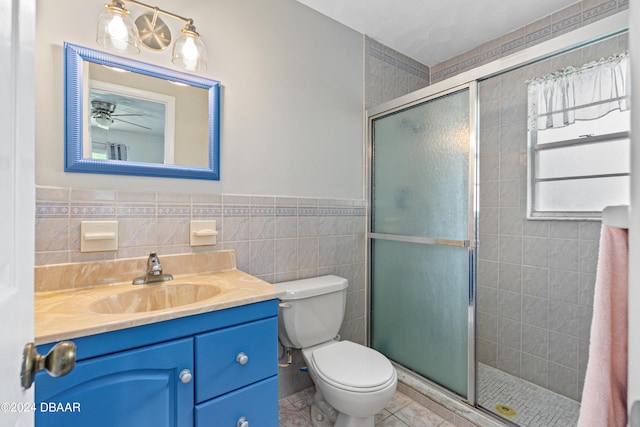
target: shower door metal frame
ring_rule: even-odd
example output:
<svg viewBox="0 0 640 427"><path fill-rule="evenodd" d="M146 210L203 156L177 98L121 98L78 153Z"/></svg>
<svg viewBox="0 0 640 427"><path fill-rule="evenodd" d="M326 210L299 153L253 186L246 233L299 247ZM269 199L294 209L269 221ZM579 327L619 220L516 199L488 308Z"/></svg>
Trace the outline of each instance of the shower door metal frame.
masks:
<svg viewBox="0 0 640 427"><path fill-rule="evenodd" d="M414 93L382 105L370 111L367 118L367 191L367 228L366 232L367 252L366 258L367 296L366 304L369 315L367 325L367 344L370 345L371 333L371 248L373 239L397 241L433 245L441 245L467 248L469 263L468 279L467 324L467 395L465 400L472 405L476 406L476 345L475 341L476 305L476 266L478 203L478 105L477 81L471 81L445 90L434 90L429 94L429 87ZM374 159L372 126L374 120L463 90L468 90L469 98L469 122L468 211L468 240L449 240L424 237L371 233L372 205L372 168ZM459 398L463 397L447 389L434 383L434 385Z"/></svg>

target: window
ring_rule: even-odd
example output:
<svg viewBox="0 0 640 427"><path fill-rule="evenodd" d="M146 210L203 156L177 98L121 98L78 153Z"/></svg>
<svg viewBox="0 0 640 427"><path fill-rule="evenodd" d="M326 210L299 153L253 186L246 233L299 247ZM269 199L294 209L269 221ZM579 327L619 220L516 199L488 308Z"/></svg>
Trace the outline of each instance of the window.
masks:
<svg viewBox="0 0 640 427"><path fill-rule="evenodd" d="M605 206L629 204L630 161L630 142L629 138L630 118L628 96L628 55L622 54L597 62L588 64L578 69L572 67L529 82L528 215L529 219L599 219Z"/></svg>

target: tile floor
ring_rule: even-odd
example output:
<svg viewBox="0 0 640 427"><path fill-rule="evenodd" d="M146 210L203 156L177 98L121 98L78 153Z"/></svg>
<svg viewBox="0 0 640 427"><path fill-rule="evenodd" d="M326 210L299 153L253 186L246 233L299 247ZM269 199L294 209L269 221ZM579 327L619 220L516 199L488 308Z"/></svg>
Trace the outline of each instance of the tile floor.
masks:
<svg viewBox="0 0 640 427"><path fill-rule="evenodd" d="M580 403L486 365L478 364L478 393L480 406L495 413L497 404L507 405L516 410L516 415L504 419L523 427L576 427ZM456 427L452 423L439 416L401 392L397 391L385 409L376 416L376 427ZM311 427L309 408L316 390L312 387L279 400L279 427ZM463 425L471 425L467 422Z"/></svg>
<svg viewBox="0 0 640 427"><path fill-rule="evenodd" d="M503 404L515 409L516 413L506 419L517 424L522 427L573 427L577 425L580 406L578 402L526 381L512 376L499 370L483 364L478 364L478 389L479 405L497 414L496 404Z"/></svg>
<svg viewBox="0 0 640 427"><path fill-rule="evenodd" d="M376 427L455 427L455 426L426 408L420 405L404 394L397 391L385 409L376 415ZM316 390L312 387L279 400L279 427L311 427L309 408Z"/></svg>

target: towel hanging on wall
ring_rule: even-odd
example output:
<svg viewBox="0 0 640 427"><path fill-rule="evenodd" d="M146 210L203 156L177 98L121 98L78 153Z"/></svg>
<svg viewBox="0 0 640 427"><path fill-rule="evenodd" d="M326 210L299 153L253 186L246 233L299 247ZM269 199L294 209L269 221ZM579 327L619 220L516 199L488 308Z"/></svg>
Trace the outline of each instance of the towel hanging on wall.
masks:
<svg viewBox="0 0 640 427"><path fill-rule="evenodd" d="M589 355L581 406L578 427L626 427L627 418L628 307L628 230L602 225L594 299L593 316L589 347Z"/></svg>

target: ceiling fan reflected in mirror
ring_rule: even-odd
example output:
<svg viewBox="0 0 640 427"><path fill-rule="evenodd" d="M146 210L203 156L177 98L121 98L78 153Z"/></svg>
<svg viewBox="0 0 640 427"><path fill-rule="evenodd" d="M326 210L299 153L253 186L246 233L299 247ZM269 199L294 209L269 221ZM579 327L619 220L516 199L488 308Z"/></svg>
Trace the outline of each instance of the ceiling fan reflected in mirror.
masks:
<svg viewBox="0 0 640 427"><path fill-rule="evenodd" d="M129 125L135 126L149 130L152 128L123 119L121 117L143 116L143 114L114 114L116 108L116 104L111 102L100 100L91 100L91 117L97 126L103 129L109 129L114 123L114 121L125 123Z"/></svg>

